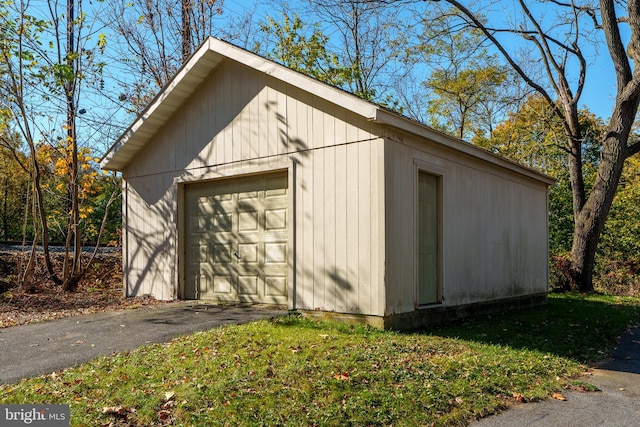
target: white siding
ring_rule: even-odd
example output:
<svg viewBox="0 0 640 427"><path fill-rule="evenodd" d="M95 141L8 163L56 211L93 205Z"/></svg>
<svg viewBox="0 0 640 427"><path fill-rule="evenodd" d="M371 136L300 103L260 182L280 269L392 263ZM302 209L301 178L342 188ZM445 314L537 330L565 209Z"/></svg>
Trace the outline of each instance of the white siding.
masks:
<svg viewBox="0 0 640 427"><path fill-rule="evenodd" d="M384 245L382 215L381 163L383 143L377 140L351 144L312 151L307 157L300 156L296 187L297 246L297 308L313 310L318 309L337 312L381 315L384 306L383 293L382 249Z"/></svg>
<svg viewBox="0 0 640 427"><path fill-rule="evenodd" d="M171 177L155 176L156 181L132 178L124 184L124 195L126 202L123 208L124 244L126 291L128 295L141 295L150 294L157 298L165 300L173 299L177 297L175 270L172 266L176 263L176 245L175 222L176 197L175 190L170 185ZM160 189L168 188L167 193L159 193Z"/></svg>
<svg viewBox="0 0 640 427"><path fill-rule="evenodd" d="M414 310L415 280L415 225L414 221L416 173L414 167L416 163L430 172L442 175L442 271L443 306L453 306L547 292L547 239L546 184L491 166L473 158L450 151L424 141L419 142L406 137L403 143L388 141L385 149L387 244L387 314L400 313Z"/></svg>
<svg viewBox="0 0 640 427"><path fill-rule="evenodd" d="M150 294L167 300L176 297L176 279L179 275L177 249L180 210L176 201L181 182L269 170L287 164L294 170L290 175L293 206L294 241L292 245L295 271L289 295L290 308L384 315L384 201L383 141L374 134L378 126L343 109L270 77L230 61L224 61L123 172L127 188L126 250L127 290L130 295Z"/></svg>

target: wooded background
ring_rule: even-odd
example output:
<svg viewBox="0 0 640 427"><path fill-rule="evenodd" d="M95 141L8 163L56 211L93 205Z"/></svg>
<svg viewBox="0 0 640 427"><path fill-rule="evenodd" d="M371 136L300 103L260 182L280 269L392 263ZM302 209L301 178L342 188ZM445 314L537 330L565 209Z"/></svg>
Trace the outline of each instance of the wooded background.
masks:
<svg viewBox="0 0 640 427"><path fill-rule="evenodd" d="M118 175L102 173L97 161L207 36L218 37L491 151L557 178L550 194L550 242L553 287L638 294L640 263L640 189L636 115L640 98L640 76L636 62L640 59L640 8L637 0L616 3L612 0L565 3L551 1L480 2L391 0L315 0L255 2L211 0L165 0L65 1L5 1L0 7L0 110L0 241L19 241L29 248L17 280L21 286L33 286L35 263L44 262L52 281L68 290L74 289L94 255L80 252L81 245L119 245L121 203ZM50 261L49 244L64 244L66 262L55 266Z"/></svg>

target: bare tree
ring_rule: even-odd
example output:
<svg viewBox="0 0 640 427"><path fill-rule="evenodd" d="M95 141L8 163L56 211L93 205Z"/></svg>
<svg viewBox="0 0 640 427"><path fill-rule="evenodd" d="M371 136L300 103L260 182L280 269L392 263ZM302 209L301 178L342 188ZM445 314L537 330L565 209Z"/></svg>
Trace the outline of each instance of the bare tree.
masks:
<svg viewBox="0 0 640 427"><path fill-rule="evenodd" d="M563 148L567 155L572 189L574 220L574 232L568 281L573 287L585 292L593 290L593 276L597 244L619 183L625 160L640 151L640 143L632 131L640 100L640 1L616 2L612 0L579 3L550 0L533 1L519 0L508 5L518 8L511 14L518 17L511 23L493 23L482 18L491 14L490 5L484 4L482 10L475 10L457 0L443 0L456 8L467 26L481 31L523 80L543 97L562 123L566 138ZM579 104L585 87L589 62L586 52L598 48L597 44L604 44L615 69L616 99L604 133L599 139L602 146L597 174L593 183L586 183L583 168L583 144L587 137L579 122ZM513 52L514 36L529 46L529 55L543 67L544 80L532 74ZM629 42L625 44L621 31L623 25L630 31Z"/></svg>
<svg viewBox="0 0 640 427"><path fill-rule="evenodd" d="M88 149L80 149L78 129L76 121L83 82L88 80L101 40L98 36L97 48L92 40L93 30L86 23L81 0L68 0L64 5L51 0L45 3L46 9L32 7L28 2L7 3L0 11L0 68L3 72L0 87L0 108L8 119L8 126L19 135L28 152L28 163L25 167L31 175L32 241L28 259L19 279L24 286L33 287L32 276L37 257L38 245L42 245L46 269L52 281L66 290L74 290L87 267L82 262L82 215L81 196L97 172L83 172L83 165L88 166ZM61 207L56 220L61 224L61 233L66 243L61 270L54 268L50 252L50 223L55 202ZM55 170L60 180L60 188L44 191L43 174L46 169ZM61 201L53 201L52 193L57 193Z"/></svg>
<svg viewBox="0 0 640 427"><path fill-rule="evenodd" d="M397 26L401 23L395 10L381 7L383 2L374 0L364 2L360 0L308 0L315 14L329 27L325 33L330 35L336 45L329 50L339 53L341 64L349 66L353 75L351 91L356 94L365 98L384 102L387 94L399 53L394 47Z"/></svg>
<svg viewBox="0 0 640 427"><path fill-rule="evenodd" d="M153 96L167 83L198 46L208 37L217 33L216 18L223 13L222 0L195 1L191 0L181 0L177 2L169 0L119 0L111 4L111 10L104 23L114 29L119 36L113 47L114 63L121 63L123 69L131 70L133 68L136 72L113 73L113 78L119 81L122 92L119 96L121 101L129 103L134 113L145 107Z"/></svg>
<svg viewBox="0 0 640 427"><path fill-rule="evenodd" d="M420 17L415 24L406 26L405 43L396 47L405 53L406 73L398 84L402 87L397 91L406 104L404 111L419 120L462 138L481 138L490 136L494 126L518 108L519 104L531 90L518 80L515 75L496 53L491 51L485 36L477 29L470 29L464 25L455 25L456 10L445 4L432 6L425 12L423 6L407 7L407 12ZM406 97L412 92L403 90L407 82L415 84L419 77L419 86L413 98Z"/></svg>

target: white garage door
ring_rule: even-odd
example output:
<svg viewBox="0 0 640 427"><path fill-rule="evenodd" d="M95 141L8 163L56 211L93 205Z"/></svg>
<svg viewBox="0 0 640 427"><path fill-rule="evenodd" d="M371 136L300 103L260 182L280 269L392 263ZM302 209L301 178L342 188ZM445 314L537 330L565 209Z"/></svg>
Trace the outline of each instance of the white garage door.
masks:
<svg viewBox="0 0 640 427"><path fill-rule="evenodd" d="M260 175L187 185L185 193L186 213L185 248L186 252L184 298L189 299L211 299L220 301L283 304L287 304L288 272L288 214L287 173Z"/></svg>

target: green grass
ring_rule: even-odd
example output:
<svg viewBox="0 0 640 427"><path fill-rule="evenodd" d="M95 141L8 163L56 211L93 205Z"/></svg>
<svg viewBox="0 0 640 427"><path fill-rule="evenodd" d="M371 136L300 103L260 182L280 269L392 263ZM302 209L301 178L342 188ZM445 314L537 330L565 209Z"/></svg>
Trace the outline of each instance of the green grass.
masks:
<svg viewBox="0 0 640 427"><path fill-rule="evenodd" d="M588 390L588 384L575 379L584 371L586 362L601 357L619 334L631 323L640 319L639 300L596 296L552 295L546 307L457 324L423 333L399 333L333 323L323 323L292 317L222 328L177 339L169 344L148 346L132 352L98 359L73 369L0 387L0 403L65 403L71 405L72 425L107 425L111 422L145 426L166 424L190 426L221 425L361 426L382 425L463 425L472 419L495 413L515 401L530 401L542 399L570 384Z"/></svg>

